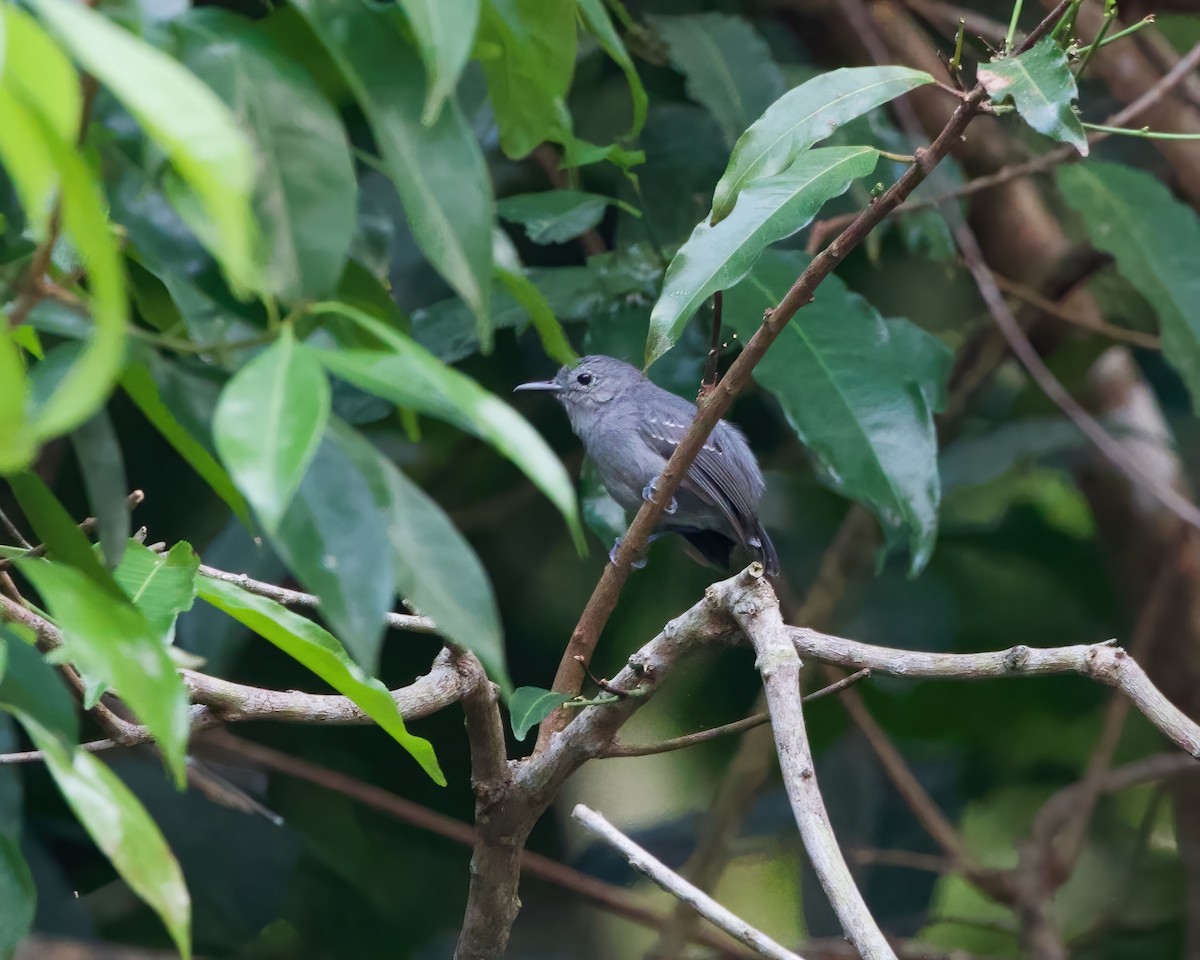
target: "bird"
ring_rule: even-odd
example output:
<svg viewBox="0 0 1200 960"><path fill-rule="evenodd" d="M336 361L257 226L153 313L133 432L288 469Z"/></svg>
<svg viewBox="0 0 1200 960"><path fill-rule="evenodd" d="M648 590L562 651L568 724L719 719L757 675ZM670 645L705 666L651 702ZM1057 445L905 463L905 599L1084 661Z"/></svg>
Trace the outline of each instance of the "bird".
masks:
<svg viewBox="0 0 1200 960"><path fill-rule="evenodd" d="M562 367L552 380L522 383L513 390L551 392L561 404L610 496L628 513L636 513L643 501L653 499L657 479L696 416L696 405L654 384L642 370L621 360L603 355L590 355ZM734 548L740 546L772 576L779 574L779 558L772 542L758 517L758 507L766 488L760 468L742 431L722 419L718 422L658 520L649 542L667 534L680 534L691 548L688 552L699 562L728 569ZM619 537L608 556L613 559L621 542Z"/></svg>

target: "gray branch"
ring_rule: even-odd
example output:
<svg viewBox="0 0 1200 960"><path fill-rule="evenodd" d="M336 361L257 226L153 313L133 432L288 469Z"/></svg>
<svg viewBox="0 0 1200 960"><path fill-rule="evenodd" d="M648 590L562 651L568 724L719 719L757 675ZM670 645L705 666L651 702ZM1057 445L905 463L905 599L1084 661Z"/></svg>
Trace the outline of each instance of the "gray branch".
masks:
<svg viewBox="0 0 1200 960"><path fill-rule="evenodd" d="M698 913L745 945L771 960L803 960L799 955L787 949L722 906L698 888L667 867L628 837L619 831L601 815L582 804L577 804L572 814L591 834L614 848L626 858L632 867L643 873L664 890L689 905Z"/></svg>

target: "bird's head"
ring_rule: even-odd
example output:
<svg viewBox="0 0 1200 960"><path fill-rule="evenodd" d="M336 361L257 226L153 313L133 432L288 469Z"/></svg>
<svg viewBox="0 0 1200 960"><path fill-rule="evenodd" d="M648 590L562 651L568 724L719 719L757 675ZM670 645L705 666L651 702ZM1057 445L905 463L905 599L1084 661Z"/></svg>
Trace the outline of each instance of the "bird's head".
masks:
<svg viewBox="0 0 1200 960"><path fill-rule="evenodd" d="M582 358L574 365L563 366L552 380L520 384L514 391L544 391L553 393L570 414L599 410L646 379L642 371L623 361L603 355L590 355Z"/></svg>

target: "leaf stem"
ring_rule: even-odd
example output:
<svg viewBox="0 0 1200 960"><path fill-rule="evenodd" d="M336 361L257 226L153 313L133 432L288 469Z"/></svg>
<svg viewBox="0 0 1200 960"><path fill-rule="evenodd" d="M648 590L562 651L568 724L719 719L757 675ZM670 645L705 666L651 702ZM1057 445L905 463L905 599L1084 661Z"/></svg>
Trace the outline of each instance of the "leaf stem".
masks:
<svg viewBox="0 0 1200 960"><path fill-rule="evenodd" d="M1145 127L1141 128L1124 128L1084 122L1082 126L1086 129L1109 134L1122 135L1145 139L1158 140L1191 141L1200 140L1200 133L1179 133L1152 131Z"/></svg>
<svg viewBox="0 0 1200 960"><path fill-rule="evenodd" d="M1023 0L1015 0L1005 40L1004 49L1006 54L1013 49L1014 41L1019 18L1021 14L1023 6Z"/></svg>
<svg viewBox="0 0 1200 960"><path fill-rule="evenodd" d="M913 163L917 161L914 155L895 153L883 150L878 150L879 155L883 158L897 162L906 163Z"/></svg>
<svg viewBox="0 0 1200 960"><path fill-rule="evenodd" d="M1095 38L1091 44L1085 48L1083 58L1075 73L1075 77L1077 81L1081 78L1096 51L1104 44L1104 38L1115 20L1116 11L1114 7L1111 12L1106 13L1101 25Z"/></svg>
<svg viewBox="0 0 1200 960"><path fill-rule="evenodd" d="M953 76L957 77L961 70L961 60L964 42L965 26L965 19L960 16L956 36L954 53L949 65L950 72Z"/></svg>

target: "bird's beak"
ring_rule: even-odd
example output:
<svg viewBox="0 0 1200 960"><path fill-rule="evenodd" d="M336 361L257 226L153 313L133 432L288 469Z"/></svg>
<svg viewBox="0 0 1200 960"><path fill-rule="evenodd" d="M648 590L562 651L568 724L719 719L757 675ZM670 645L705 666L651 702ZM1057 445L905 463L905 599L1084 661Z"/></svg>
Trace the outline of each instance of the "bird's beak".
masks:
<svg viewBox="0 0 1200 960"><path fill-rule="evenodd" d="M548 381L538 381L523 383L514 388L514 392L536 391L541 392L561 393L563 389L561 385L552 380Z"/></svg>

